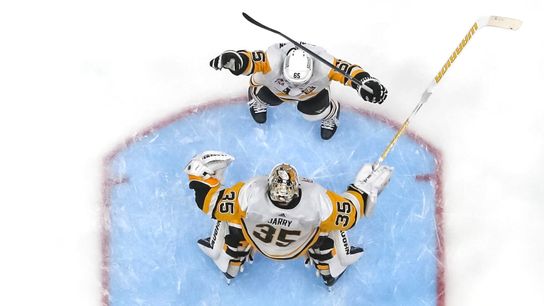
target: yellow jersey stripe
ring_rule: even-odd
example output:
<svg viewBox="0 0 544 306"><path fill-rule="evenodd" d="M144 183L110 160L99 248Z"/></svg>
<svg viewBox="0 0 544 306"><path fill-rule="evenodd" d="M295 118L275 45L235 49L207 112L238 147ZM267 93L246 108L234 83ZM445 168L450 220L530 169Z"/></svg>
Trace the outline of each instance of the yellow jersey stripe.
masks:
<svg viewBox="0 0 544 306"><path fill-rule="evenodd" d="M362 196L359 192L353 190L349 190L346 192L352 195L358 200L360 209L361 215L364 215L364 211L365 205L364 200Z"/></svg>

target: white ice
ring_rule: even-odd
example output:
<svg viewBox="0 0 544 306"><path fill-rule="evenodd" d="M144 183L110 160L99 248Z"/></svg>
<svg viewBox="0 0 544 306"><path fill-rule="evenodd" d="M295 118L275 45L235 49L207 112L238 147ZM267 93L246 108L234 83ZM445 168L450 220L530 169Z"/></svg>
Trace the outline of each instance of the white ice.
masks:
<svg viewBox="0 0 544 306"><path fill-rule="evenodd" d="M544 188L544 111L541 88L544 83L543 1L533 0L511 1L351 1L324 3L312 1L238 2L120 1L52 1L1 2L0 7L0 123L3 143L0 160L2 213L0 219L0 232L3 249L0 256L1 305L99 305L101 298L100 210L103 157L129 137L187 106L223 97L236 97L244 94L248 79L214 71L206 65L213 56L226 49L261 49L281 39L244 21L240 13L244 11L266 24L273 26L298 39L324 46L331 54L360 64L386 84L391 91L387 103L380 106L364 104L365 108L402 123L423 91L478 16L501 15L523 19L524 24L517 33L488 28L478 31L409 128L435 144L444 154L446 273L446 305L544 305ZM353 90L335 85L334 95L353 104L360 101Z"/></svg>

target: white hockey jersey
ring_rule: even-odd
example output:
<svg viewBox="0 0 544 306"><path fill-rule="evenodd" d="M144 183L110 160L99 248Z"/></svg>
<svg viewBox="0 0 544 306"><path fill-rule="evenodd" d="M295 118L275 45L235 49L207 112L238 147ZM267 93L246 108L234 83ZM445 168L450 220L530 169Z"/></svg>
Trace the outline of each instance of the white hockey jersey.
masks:
<svg viewBox="0 0 544 306"><path fill-rule="evenodd" d="M335 230L345 231L354 226L356 222L364 213L364 201L362 195L355 190L348 189L344 194L340 195L328 190L317 184L303 179L300 183L301 193L298 203L289 208L283 208L275 205L269 198L267 192L267 177L256 177L245 183L241 182L229 188L221 188L218 181L214 179L203 180L197 177L190 177L193 185L198 193L196 185L201 184L206 187L199 190L208 190L205 195L201 193L199 206L204 212L213 218L222 221L227 221L230 225L241 228L245 239L265 256L275 259L290 259L305 253L307 249L317 241L320 233ZM197 204L199 197L197 193Z"/></svg>
<svg viewBox="0 0 544 306"><path fill-rule="evenodd" d="M313 97L323 90L329 88L331 80L335 80L347 86L352 86L351 81L345 77L345 76L317 60L314 60L314 70L311 79L305 84L298 86L291 84L284 79L282 72L283 62L288 52L297 46L291 43L280 43L270 46L265 52L261 51L255 51L251 52L242 50L238 52L245 57L245 68L242 74L248 75L252 75L250 82L251 86L257 87L262 86L266 86L277 96L281 99L286 101L290 100L303 101L307 100ZM305 44L303 45L309 49L352 77L364 71L361 67L336 58L329 54L323 48L313 45Z"/></svg>

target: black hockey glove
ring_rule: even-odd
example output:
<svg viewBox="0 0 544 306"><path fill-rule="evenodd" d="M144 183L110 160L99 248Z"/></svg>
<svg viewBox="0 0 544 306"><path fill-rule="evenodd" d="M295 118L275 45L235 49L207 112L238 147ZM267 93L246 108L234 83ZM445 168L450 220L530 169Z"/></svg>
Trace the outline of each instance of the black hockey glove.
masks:
<svg viewBox="0 0 544 306"><path fill-rule="evenodd" d="M356 78L360 80L361 84L362 84L372 89L373 93L371 93L364 89L364 86L359 86L356 88L359 93L364 100L372 103L376 103L380 104L384 102L387 97L388 92L386 88L375 78L370 76L368 73L364 72L357 75Z"/></svg>
<svg viewBox="0 0 544 306"><path fill-rule="evenodd" d="M244 62L242 56L236 51L229 50L224 52L210 61L210 66L215 69L218 70L225 68L231 71L235 75L240 75L243 71Z"/></svg>

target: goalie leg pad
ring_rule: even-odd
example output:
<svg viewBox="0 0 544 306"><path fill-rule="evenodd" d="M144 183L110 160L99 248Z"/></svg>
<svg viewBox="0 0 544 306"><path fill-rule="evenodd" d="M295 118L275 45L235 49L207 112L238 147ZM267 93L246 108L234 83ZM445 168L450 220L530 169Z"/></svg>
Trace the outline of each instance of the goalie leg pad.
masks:
<svg viewBox="0 0 544 306"><path fill-rule="evenodd" d="M341 231L334 231L327 234L320 236L318 240L308 251L308 256L309 258L316 268L318 272L322 277L324 282L327 286L332 286L341 276L344 273L348 266L354 263L360 258L363 253L362 248L354 247L350 245L346 233Z"/></svg>
<svg viewBox="0 0 544 306"><path fill-rule="evenodd" d="M223 252L222 250L225 243L225 237L228 232L228 226L227 222L220 221L216 221L216 223L209 238L199 240L198 243L199 248L203 251L203 253L210 257L222 272L226 272L228 265L228 258L221 256Z"/></svg>
<svg viewBox="0 0 544 306"><path fill-rule="evenodd" d="M231 226L229 229L229 234L225 236L225 240L224 253L231 258L229 262L229 266L225 274L228 279L236 277L239 272L241 272L244 263L250 256L250 250L251 248L249 244L244 238L241 229Z"/></svg>
<svg viewBox="0 0 544 306"><path fill-rule="evenodd" d="M244 239L240 229L233 226L229 226L227 222L217 221L212 232L212 236L206 239L202 239L198 241L199 248L208 256L212 259L221 272L223 272L227 279L231 279L237 276L246 260L250 256L251 247Z"/></svg>

